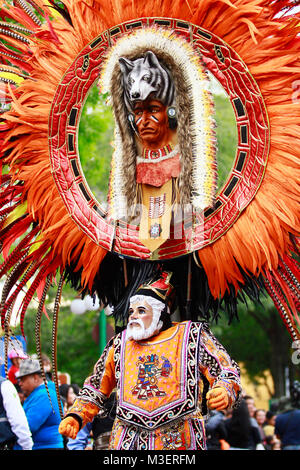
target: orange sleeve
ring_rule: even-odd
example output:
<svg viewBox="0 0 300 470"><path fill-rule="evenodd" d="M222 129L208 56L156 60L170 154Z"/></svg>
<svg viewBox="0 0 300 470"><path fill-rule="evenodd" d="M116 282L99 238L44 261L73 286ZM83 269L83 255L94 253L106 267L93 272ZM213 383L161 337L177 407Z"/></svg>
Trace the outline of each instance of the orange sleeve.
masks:
<svg viewBox="0 0 300 470"><path fill-rule="evenodd" d="M199 363L200 370L209 382L211 388L221 387L227 390L229 401L229 406L233 406L238 401L241 394L240 369L236 363L229 355L225 349L210 331L208 327L204 327L201 333L200 360Z"/></svg>
<svg viewBox="0 0 300 470"><path fill-rule="evenodd" d="M76 417L80 422L81 426L83 426L88 422L93 420L94 416L100 413L105 416L107 412L105 405L106 400L108 399L116 384L115 376L114 355L114 338L112 338L105 348L102 354L94 367L93 374L86 379L83 387L80 391L78 396L67 415Z"/></svg>
<svg viewBox="0 0 300 470"><path fill-rule="evenodd" d="M95 365L94 370L92 375L85 380L84 387L90 386L100 391L100 393L104 395L108 398L110 395L116 384L115 377L114 352L114 348L113 345L108 349L107 353L103 353Z"/></svg>

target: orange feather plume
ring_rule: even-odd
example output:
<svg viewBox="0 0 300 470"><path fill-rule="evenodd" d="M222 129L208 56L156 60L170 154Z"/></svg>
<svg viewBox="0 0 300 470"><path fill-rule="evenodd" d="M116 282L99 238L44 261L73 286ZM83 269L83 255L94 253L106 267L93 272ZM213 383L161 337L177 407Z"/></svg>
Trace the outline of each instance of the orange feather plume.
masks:
<svg viewBox="0 0 300 470"><path fill-rule="evenodd" d="M300 107L295 95L295 83L300 80L299 41L300 20L292 16L278 15L281 8L290 6L288 1L281 2L281 7L267 0L149 0L145 1L139 0L64 0L65 5L72 21L72 25L41 0L34 0L48 18L54 15L50 30L48 21L41 28L29 20L27 26L33 30L28 47L21 42L19 49L31 68L30 79L24 80L16 90L11 90L12 108L4 115L7 125L2 152L9 152L3 160L9 166L12 183L23 182L21 201L27 201L27 210L33 222L38 222L40 228L39 241L45 249L44 257L50 248L52 259L59 260L58 264L62 269L71 261L76 259L76 270L82 270L82 286L91 288L100 265L106 254L105 250L90 240L77 226L67 212L52 176L48 146L48 120L52 101L58 84L66 71L83 48L103 31L125 21L141 17L155 16L179 18L200 26L221 38L238 53L255 79L265 102L269 119L271 138L268 160L263 181L255 197L231 228L219 239L212 244L198 251L198 257L206 273L210 289L215 298L222 297L232 284L238 292L243 279L240 269L256 276L267 271L276 271L282 258L293 250L290 234L299 237L299 169L298 146L300 134ZM7 9L1 0L2 11L1 15L21 22L23 18L16 8ZM6 37L7 43L16 46L16 40Z"/></svg>

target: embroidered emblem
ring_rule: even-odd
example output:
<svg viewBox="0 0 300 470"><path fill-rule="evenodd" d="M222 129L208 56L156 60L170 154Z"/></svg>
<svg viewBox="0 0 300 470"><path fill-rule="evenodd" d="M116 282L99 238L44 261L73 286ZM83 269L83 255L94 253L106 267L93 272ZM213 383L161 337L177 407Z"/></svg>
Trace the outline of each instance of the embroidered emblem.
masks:
<svg viewBox="0 0 300 470"><path fill-rule="evenodd" d="M152 355L141 356L137 362L138 368L138 374L137 383L132 390L132 394L137 396L138 399L143 400L148 400L149 398L156 397L164 396L167 394L158 388L158 379L161 377L168 377L172 370L172 366L169 360L162 356L161 360L163 361L161 366L159 369L159 356L155 354L150 354Z"/></svg>
<svg viewBox="0 0 300 470"><path fill-rule="evenodd" d="M181 421L165 428L161 430L163 449L161 450L181 450L186 448L185 445L184 427L184 423Z"/></svg>
<svg viewBox="0 0 300 470"><path fill-rule="evenodd" d="M151 225L149 233L150 234L150 238L158 238L160 235L162 231L161 225L157 223Z"/></svg>
<svg viewBox="0 0 300 470"><path fill-rule="evenodd" d="M168 394L163 397L152 408L148 405L155 402L155 396L146 400L140 400L131 392L136 388L141 395L142 381L138 378L139 372L139 367L136 373L136 385L131 385L127 388L124 374L121 374L121 366L128 367L128 365L136 362L137 355L126 354L126 330L116 337L114 343L114 355L117 387L120 391L119 400L119 405L117 408L117 417L121 420L134 425L152 431L157 429L196 411L199 393L199 371L198 366L200 334L202 327L202 323L194 322L185 322L177 326L171 341L166 343L166 349L171 351L174 344L174 338L177 338L175 342L180 351L180 356L182 359L179 370L187 372L181 378L181 386L179 390L180 395L174 400L173 396ZM164 381L169 381L180 371L174 367L174 363L160 356L163 361L160 375L157 373L157 383ZM172 372L167 380L162 374L168 374L169 364L172 366Z"/></svg>

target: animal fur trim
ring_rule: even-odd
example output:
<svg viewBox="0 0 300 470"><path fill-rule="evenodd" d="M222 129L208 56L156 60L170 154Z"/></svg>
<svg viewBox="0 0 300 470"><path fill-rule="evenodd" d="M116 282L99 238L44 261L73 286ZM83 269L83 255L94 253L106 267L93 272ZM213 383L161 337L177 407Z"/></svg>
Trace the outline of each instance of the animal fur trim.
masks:
<svg viewBox="0 0 300 470"><path fill-rule="evenodd" d="M118 169L118 174L123 173L123 180L122 191L112 194L110 199L116 207L120 207L119 198L127 197L128 207L132 206L136 192L135 171L137 152L127 115L124 111L125 107L120 69L118 61L121 56L132 60L142 56L150 49L170 71L175 85L175 101L178 112L178 141L181 157L181 174L179 178L179 189L181 204L192 204L196 210L203 210L213 204L216 187L215 138L212 101L209 90L209 81L201 62L201 58L189 43L171 31L155 28L145 28L120 38L110 51L102 70L100 85L102 92L110 94L111 101L118 127L123 140L121 153L117 148L119 161L123 167ZM113 214L118 218L125 214Z"/></svg>

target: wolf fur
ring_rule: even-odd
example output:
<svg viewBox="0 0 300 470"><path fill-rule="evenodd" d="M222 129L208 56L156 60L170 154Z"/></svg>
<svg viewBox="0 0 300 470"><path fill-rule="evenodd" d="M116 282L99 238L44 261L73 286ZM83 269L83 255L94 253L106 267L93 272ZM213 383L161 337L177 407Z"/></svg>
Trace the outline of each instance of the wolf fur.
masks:
<svg viewBox="0 0 300 470"><path fill-rule="evenodd" d="M187 100L188 92L187 86L182 72L171 56L160 51L156 51L156 57L159 62L164 64L167 70L172 70L172 78L174 89L175 90L172 105L179 109L177 133L178 133L178 141L181 151L181 173L178 180L178 187L181 204L189 204L191 201L191 194L192 190L191 185L192 163L193 159L192 152L193 147L190 120L190 109L191 103ZM123 85L124 76L120 61L112 76L111 89L112 101L116 122L121 135L124 159L123 174L123 184L122 190L126 196L128 209L135 207L136 192L137 188L135 179L137 150L134 136L131 130L127 115L128 109L125 105L125 95ZM141 49L138 53L138 57L146 57L146 51ZM129 63L134 62L139 59L128 59Z"/></svg>
<svg viewBox="0 0 300 470"><path fill-rule="evenodd" d="M124 100L127 107L131 112L134 101L145 101L152 93L152 97L160 101L165 105L169 106L173 104L174 98L174 84L167 69L160 63L155 54L151 51L147 51L143 57L133 60L123 57L119 58L120 69L121 67L124 90Z"/></svg>
<svg viewBox="0 0 300 470"><path fill-rule="evenodd" d="M128 81L130 73L138 63L137 59L142 59L139 63L139 68L143 62L152 64L154 55L163 68L168 71L173 83L174 89L173 103L167 105L176 107L177 113L177 139L180 150L181 160L181 171L176 184L176 196L181 205L188 205L192 203L194 207L200 207L193 204L199 193L203 201L204 183L205 179L216 175L216 165L208 175L207 166L206 146L202 147L204 129L201 125L203 112L202 103L205 97L206 105L210 106L211 113L209 129L205 129L207 142L210 142L212 148L210 158L215 157L216 147L213 113L213 103L201 70L201 57L186 43L171 32L166 37L166 31L162 32L151 29L138 31L121 39L112 51L105 64L101 78L102 87L104 92L108 92L114 115L116 124L115 128L120 148L117 153L120 158L113 168L118 167L120 177L117 181L114 173L110 183L109 198L116 207L123 204L119 197L123 194L128 210L126 219L130 221L130 208L135 209L136 202L139 201L139 188L136 182L136 160L139 153L135 136L128 116L131 112L125 103L124 80ZM198 105L200 122L198 122ZM148 53L153 50L153 56ZM129 107L132 103L128 99ZM151 80L150 85L156 82ZM205 207L212 205L213 201Z"/></svg>

